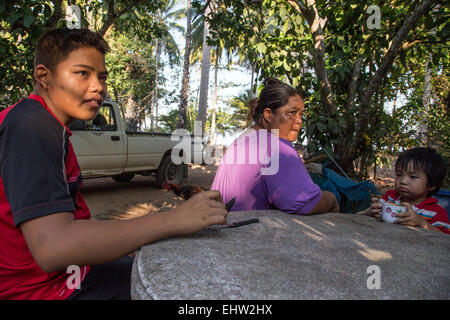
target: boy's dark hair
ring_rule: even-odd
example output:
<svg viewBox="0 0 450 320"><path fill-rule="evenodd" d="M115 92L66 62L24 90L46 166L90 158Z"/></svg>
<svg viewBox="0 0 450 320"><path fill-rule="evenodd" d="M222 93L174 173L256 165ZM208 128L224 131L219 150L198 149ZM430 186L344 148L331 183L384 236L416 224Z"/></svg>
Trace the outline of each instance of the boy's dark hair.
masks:
<svg viewBox="0 0 450 320"><path fill-rule="evenodd" d="M436 188L428 193L428 197L438 192L442 185L445 175L446 167L443 159L433 148L417 147L406 151L400 154L395 163L395 170L401 170L399 171L407 170L408 164L412 162L413 170L423 169L427 176L427 186Z"/></svg>
<svg viewBox="0 0 450 320"><path fill-rule="evenodd" d="M73 51L82 47L91 47L95 48L105 55L109 51L109 47L107 43L100 34L91 31L87 29L79 29L60 28L47 31L40 37L37 43L34 58L34 68L41 63L51 70L60 62L65 58Z"/></svg>
<svg viewBox="0 0 450 320"><path fill-rule="evenodd" d="M302 96L300 92L296 89L274 78L268 78L264 80L264 87L260 93L258 99L253 99L249 104L249 109L248 120L253 120L258 123L263 113L265 108L269 108L273 111L277 109L286 105L291 97L297 95Z"/></svg>

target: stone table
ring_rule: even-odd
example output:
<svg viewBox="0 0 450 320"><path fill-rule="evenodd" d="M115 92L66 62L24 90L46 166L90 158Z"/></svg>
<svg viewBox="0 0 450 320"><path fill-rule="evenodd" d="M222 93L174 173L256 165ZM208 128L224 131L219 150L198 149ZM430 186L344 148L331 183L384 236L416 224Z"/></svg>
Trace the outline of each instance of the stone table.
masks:
<svg viewBox="0 0 450 320"><path fill-rule="evenodd" d="M381 222L369 217L350 214L331 213L307 216L288 215L278 211L229 212L228 223L258 217L260 222L236 228L209 228L193 235L162 240L143 247L135 258L132 274L132 299L255 299L450 299L450 235L418 228L408 227Z"/></svg>

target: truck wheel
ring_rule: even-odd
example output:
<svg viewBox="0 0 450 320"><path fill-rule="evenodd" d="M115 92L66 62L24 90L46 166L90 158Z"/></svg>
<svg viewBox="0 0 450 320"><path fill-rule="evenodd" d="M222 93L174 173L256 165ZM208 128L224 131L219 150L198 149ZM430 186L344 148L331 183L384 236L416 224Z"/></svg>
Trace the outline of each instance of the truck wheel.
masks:
<svg viewBox="0 0 450 320"><path fill-rule="evenodd" d="M172 162L170 155L166 155L161 162L160 166L156 174L156 178L157 184L163 188L166 181L170 182L168 183L180 184L184 176L184 171L183 164L177 165Z"/></svg>
<svg viewBox="0 0 450 320"><path fill-rule="evenodd" d="M112 178L113 180L119 183L129 182L133 179L134 175L133 173L123 173L118 175L112 176Z"/></svg>

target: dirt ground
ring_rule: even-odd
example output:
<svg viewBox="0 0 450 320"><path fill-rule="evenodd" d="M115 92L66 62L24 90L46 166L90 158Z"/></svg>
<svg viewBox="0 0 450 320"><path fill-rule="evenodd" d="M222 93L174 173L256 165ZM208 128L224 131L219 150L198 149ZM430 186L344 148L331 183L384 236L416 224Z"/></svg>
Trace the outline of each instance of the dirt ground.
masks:
<svg viewBox="0 0 450 320"><path fill-rule="evenodd" d="M150 212L156 212L165 210L169 210L184 201L172 193L161 189L157 185L154 177L136 176L131 182L125 183L118 183L109 178L86 179L83 183L82 193L91 211L92 218L101 220L108 219L115 219L119 220L132 218L144 215ZM183 180L183 185L195 185L209 189L213 181L217 168L215 165L190 165L187 179ZM383 192L393 187L393 181L394 173L388 168L384 167L377 170L377 177L374 181L378 190Z"/></svg>

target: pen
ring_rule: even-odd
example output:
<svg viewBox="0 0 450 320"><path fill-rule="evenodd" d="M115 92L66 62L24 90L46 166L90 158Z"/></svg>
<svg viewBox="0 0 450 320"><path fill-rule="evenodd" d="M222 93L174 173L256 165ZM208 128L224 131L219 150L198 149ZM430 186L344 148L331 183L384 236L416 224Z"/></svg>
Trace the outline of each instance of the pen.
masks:
<svg viewBox="0 0 450 320"><path fill-rule="evenodd" d="M235 222L218 227L221 228L232 228L237 227L254 223L258 223L259 221L259 219L258 218L255 218L251 219L243 220Z"/></svg>

